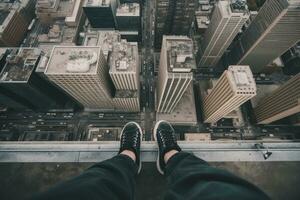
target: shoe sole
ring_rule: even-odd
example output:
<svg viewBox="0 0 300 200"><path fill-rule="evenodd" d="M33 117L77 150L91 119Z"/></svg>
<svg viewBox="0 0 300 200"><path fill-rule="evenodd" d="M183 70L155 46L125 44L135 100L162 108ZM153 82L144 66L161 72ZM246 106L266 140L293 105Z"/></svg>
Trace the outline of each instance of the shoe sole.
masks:
<svg viewBox="0 0 300 200"><path fill-rule="evenodd" d="M164 122L170 124L169 122L164 120L159 120L161 121L158 121L155 125L153 132L154 139L157 143L157 133L156 135L158 127L160 124L160 123ZM163 175L164 175L164 171L161 169L160 164L160 148L158 147L158 153L156 163L157 169L159 172L160 173ZM156 144L158 145L158 143Z"/></svg>
<svg viewBox="0 0 300 200"><path fill-rule="evenodd" d="M129 122L125 124L121 132L120 137L121 139L123 134L124 129L127 125L131 123L135 124L138 128L141 134L140 139L140 145L142 144L143 134L142 130L139 124L135 122ZM141 170L142 166L141 155L140 153L140 159L138 171L137 173L139 174ZM141 148L140 149L141 151Z"/></svg>

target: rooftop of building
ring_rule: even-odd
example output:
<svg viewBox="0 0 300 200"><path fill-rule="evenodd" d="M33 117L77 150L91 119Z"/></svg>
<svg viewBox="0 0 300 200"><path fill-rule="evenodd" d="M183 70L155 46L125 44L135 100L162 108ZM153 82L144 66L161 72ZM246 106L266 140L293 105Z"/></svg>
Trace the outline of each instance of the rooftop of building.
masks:
<svg viewBox="0 0 300 200"><path fill-rule="evenodd" d="M100 52L100 47L68 46L55 46L52 51L49 60L47 67L45 71L46 74L87 74L91 73L93 74L97 72L97 69Z"/></svg>
<svg viewBox="0 0 300 200"><path fill-rule="evenodd" d="M122 4L117 8L117 12L116 15L119 16L140 16L140 5L137 3L124 3L126 4Z"/></svg>
<svg viewBox="0 0 300 200"><path fill-rule="evenodd" d="M0 82L27 82L35 68L37 64L39 58L41 54L41 50L34 48L26 48L22 49L10 49L10 53L7 57L5 66L0 75Z"/></svg>
<svg viewBox="0 0 300 200"><path fill-rule="evenodd" d="M136 90L116 90L115 97L113 98L137 98L138 96L138 91Z"/></svg>
<svg viewBox="0 0 300 200"><path fill-rule="evenodd" d="M110 66L110 73L113 72L121 72L119 73L126 72L135 72L137 71L138 63L138 48L137 43L130 43L125 40L121 40L123 41L114 44L112 54L111 52L109 60Z"/></svg>
<svg viewBox="0 0 300 200"><path fill-rule="evenodd" d="M84 7L106 7L110 6L111 2L111 0L85 0L84 5Z"/></svg>
<svg viewBox="0 0 300 200"><path fill-rule="evenodd" d="M59 3L60 0L37 0L36 5L36 9L54 9L56 4Z"/></svg>
<svg viewBox="0 0 300 200"><path fill-rule="evenodd" d="M78 0L37 0L36 9L37 13L64 13L66 17L67 16L71 15L73 13L74 7L77 1Z"/></svg>
<svg viewBox="0 0 300 200"><path fill-rule="evenodd" d="M76 27L72 27L66 26L63 20L56 20L52 25L44 27L42 32L38 35L38 40L39 46L44 45L48 45L52 46L60 44L61 45L73 45L75 40L77 30Z"/></svg>
<svg viewBox="0 0 300 200"><path fill-rule="evenodd" d="M197 22L198 28L203 29L209 28L208 27L208 26L210 22L209 17L207 16L196 16L196 20Z"/></svg>
<svg viewBox="0 0 300 200"><path fill-rule="evenodd" d="M107 57L109 52L111 52L114 44L121 41L121 36L119 32L117 31L95 31L91 30L91 31L86 33L84 41L84 45L87 46L101 46L101 48L103 52L103 54Z"/></svg>
<svg viewBox="0 0 300 200"><path fill-rule="evenodd" d="M237 90L242 94L248 94L249 92L255 94L256 92L256 84L251 70L249 66L245 65L233 65L228 67L228 72L233 75L232 76L233 79L231 79L232 83L235 85Z"/></svg>
<svg viewBox="0 0 300 200"><path fill-rule="evenodd" d="M185 36L164 36L164 39L166 39L167 62L168 67L168 71L173 72L192 72L190 71L196 67L196 66L193 49L193 41L189 38Z"/></svg>

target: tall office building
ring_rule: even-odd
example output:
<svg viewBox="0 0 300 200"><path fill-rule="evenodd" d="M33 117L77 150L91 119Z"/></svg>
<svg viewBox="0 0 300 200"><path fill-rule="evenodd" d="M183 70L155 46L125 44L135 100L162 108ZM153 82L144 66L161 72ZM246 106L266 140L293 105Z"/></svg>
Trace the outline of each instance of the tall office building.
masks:
<svg viewBox="0 0 300 200"><path fill-rule="evenodd" d="M224 1L220 1L216 3L208 29L206 31L199 50L200 56L199 67L215 67L218 63L222 56L239 32L245 23L249 18L250 15L245 1L243 4L238 4L239 1L226 0Z"/></svg>
<svg viewBox="0 0 300 200"><path fill-rule="evenodd" d="M109 73L116 89L119 90L138 90L139 88L139 63L138 48L137 43L133 44L128 42L124 40L121 41L121 42L114 44L113 50L110 56L110 68Z"/></svg>
<svg viewBox="0 0 300 200"><path fill-rule="evenodd" d="M57 103L56 96L51 96L46 89L47 89L47 82L38 76L34 71L40 59L41 51L37 49L25 48L20 49L12 49L10 53L7 57L5 66L0 75L0 87L5 89L7 96L19 102L25 106L31 109L46 110L54 107Z"/></svg>
<svg viewBox="0 0 300 200"><path fill-rule="evenodd" d="M68 47L58 46L53 48L47 67L44 74L53 82L78 101L86 108L91 109L113 109L112 97L113 93L113 86L109 76L108 70L109 70L106 59L101 50L101 47Z"/></svg>
<svg viewBox="0 0 300 200"><path fill-rule="evenodd" d="M193 79L193 75L192 71L195 67L195 60L193 54L193 43L191 39L185 36L163 36L163 42L160 57L160 62L158 75L157 92L157 112L162 113L171 113L175 108Z"/></svg>
<svg viewBox="0 0 300 200"><path fill-rule="evenodd" d="M30 23L33 18L34 8L33 4L35 4L35 0L23 0L25 1L11 3L7 2L1 2L0 5L0 46L3 47L18 47L24 38L27 31L27 29Z"/></svg>
<svg viewBox="0 0 300 200"><path fill-rule="evenodd" d="M37 0L36 7L36 14L41 23L46 24L51 24L56 20L61 19L65 19L66 24L69 26L77 26L80 20L82 13L82 1L80 0Z"/></svg>
<svg viewBox="0 0 300 200"><path fill-rule="evenodd" d="M208 95L204 98L203 102L204 118L204 123L216 123L216 122L236 109L244 103L256 95L256 84L249 66L229 66L228 70L225 71L219 79L215 86L211 90Z"/></svg>
<svg viewBox="0 0 300 200"><path fill-rule="evenodd" d="M116 17L117 22L118 26L118 30L123 31L140 31L140 17L141 19L140 12L140 5L137 3L129 3L125 4L122 4L117 8Z"/></svg>
<svg viewBox="0 0 300 200"><path fill-rule="evenodd" d="M269 95L262 99L254 109L256 116L258 124L268 124L278 120L292 115L300 112L300 73L299 73Z"/></svg>
<svg viewBox="0 0 300 200"><path fill-rule="evenodd" d="M194 20L197 1L195 0L156 0L156 5L155 28L155 48L160 49L162 43L163 35L188 35L189 31Z"/></svg>
<svg viewBox="0 0 300 200"><path fill-rule="evenodd" d="M139 91L137 90L117 90L113 99L113 102L116 110L128 112L139 112L140 110L140 104Z"/></svg>
<svg viewBox="0 0 300 200"><path fill-rule="evenodd" d="M139 100L140 80L139 79L139 69L140 65L138 51L138 47L137 43L129 43L125 40L114 44L112 52L111 52L109 61L110 67L109 73L112 80L116 89L116 93L113 99L115 105L117 109L121 110L130 111L139 111L140 107Z"/></svg>
<svg viewBox="0 0 300 200"><path fill-rule="evenodd" d="M116 16L116 12L119 2L118 0L85 0L83 7L83 9L90 23L93 28L101 28L114 29L117 27Z"/></svg>
<svg viewBox="0 0 300 200"><path fill-rule="evenodd" d="M230 56L230 63L235 64L250 65L252 71L257 73L262 71L265 67L282 54L297 43L300 39L300 0L266 0L266 1L259 11L258 15L253 20L250 25L233 47Z"/></svg>

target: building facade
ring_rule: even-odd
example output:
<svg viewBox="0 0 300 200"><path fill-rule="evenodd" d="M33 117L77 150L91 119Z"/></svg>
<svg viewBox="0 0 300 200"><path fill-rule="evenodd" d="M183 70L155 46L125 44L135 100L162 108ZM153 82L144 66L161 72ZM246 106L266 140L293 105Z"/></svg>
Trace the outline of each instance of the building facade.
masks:
<svg viewBox="0 0 300 200"><path fill-rule="evenodd" d="M195 60L193 54L193 43L191 39L185 36L163 36L163 42L160 57L160 62L159 67L157 89L157 112L162 113L171 113L175 108L193 79L193 75L192 71L195 67Z"/></svg>
<svg viewBox="0 0 300 200"><path fill-rule="evenodd" d="M162 43L163 35L188 35L192 24L194 20L197 1L195 0L156 0L156 6L155 29L155 38L154 45L155 43L155 48L160 49Z"/></svg>
<svg viewBox="0 0 300 200"><path fill-rule="evenodd" d="M113 85L110 79L108 71L109 69L106 59L102 52L101 47L68 47L58 46L53 48L47 67L44 74L53 82L60 87L80 103L87 109L105 109L110 110L114 108L112 98L114 91Z"/></svg>
<svg viewBox="0 0 300 200"><path fill-rule="evenodd" d="M128 112L139 112L140 110L140 104L139 91L137 90L117 90L113 99L114 107L115 105L116 110Z"/></svg>
<svg viewBox="0 0 300 200"><path fill-rule="evenodd" d="M140 86L139 71L140 65L138 51L138 47L137 43L129 43L125 40L122 41L114 44L113 49L110 55L109 62L110 68L109 73L115 87L116 91L115 95L113 99L116 109L126 111L140 111L140 103L139 96Z"/></svg>
<svg viewBox="0 0 300 200"><path fill-rule="evenodd" d="M253 72L258 73L262 71L265 67L297 43L300 39L300 0L266 0L266 1L259 11L258 15L254 19L250 25L233 47L229 57L231 64L251 65L250 66Z"/></svg>
<svg viewBox="0 0 300 200"><path fill-rule="evenodd" d="M220 1L216 3L212 16L211 21L206 31L203 39L200 45L201 46L199 50L200 61L198 63L198 67L215 67L218 63L225 52L239 32L248 19L250 15L247 7L246 2L242 5L237 6L232 2L228 0L224 1Z"/></svg>
<svg viewBox="0 0 300 200"><path fill-rule="evenodd" d="M264 98L258 102L258 105L254 108L258 124L268 124L278 120L292 115L300 112L300 74L297 74L292 78L272 93Z"/></svg>
<svg viewBox="0 0 300 200"><path fill-rule="evenodd" d="M24 38L27 31L27 29L30 23L33 18L34 8L34 6L32 6L35 2L35 0L25 0L21 2L7 3L3 3L5 2L0 3L1 8L0 9L1 14L0 21L0 46L3 47L15 47L19 46L22 42Z"/></svg>
<svg viewBox="0 0 300 200"><path fill-rule="evenodd" d="M112 80L116 89L119 90L138 90L139 88L139 67L139 63L138 48L137 43L133 44L123 40L121 42L114 44L113 50L111 54L109 64L110 64L110 68L109 73Z"/></svg>
<svg viewBox="0 0 300 200"><path fill-rule="evenodd" d="M244 103L249 100L256 95L256 85L251 70L249 66L229 66L228 70L225 71L219 79L216 84L206 96L204 97L203 101L204 123L215 123L219 120L227 115L236 109Z"/></svg>

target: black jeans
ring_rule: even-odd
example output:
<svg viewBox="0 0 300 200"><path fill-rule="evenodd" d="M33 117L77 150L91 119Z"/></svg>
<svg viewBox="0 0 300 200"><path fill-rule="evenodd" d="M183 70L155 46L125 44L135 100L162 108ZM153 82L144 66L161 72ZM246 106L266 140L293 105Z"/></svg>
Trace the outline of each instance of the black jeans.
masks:
<svg viewBox="0 0 300 200"><path fill-rule="evenodd" d="M199 199L203 200L220 199L227 199L231 200L236 199L244 200L249 199L249 200L270 199L260 189L248 182L226 171L209 166L206 162L189 153L181 152L171 158L167 163L165 176L168 182L168 191L166 191L165 199L169 200L188 199ZM131 158L124 155L119 155L107 160L96 164L78 176L70 180L57 185L45 192L36 195L31 199L51 199L56 200L60 199L81 200L119 200L134 199L135 193L135 178L137 171L137 167Z"/></svg>

